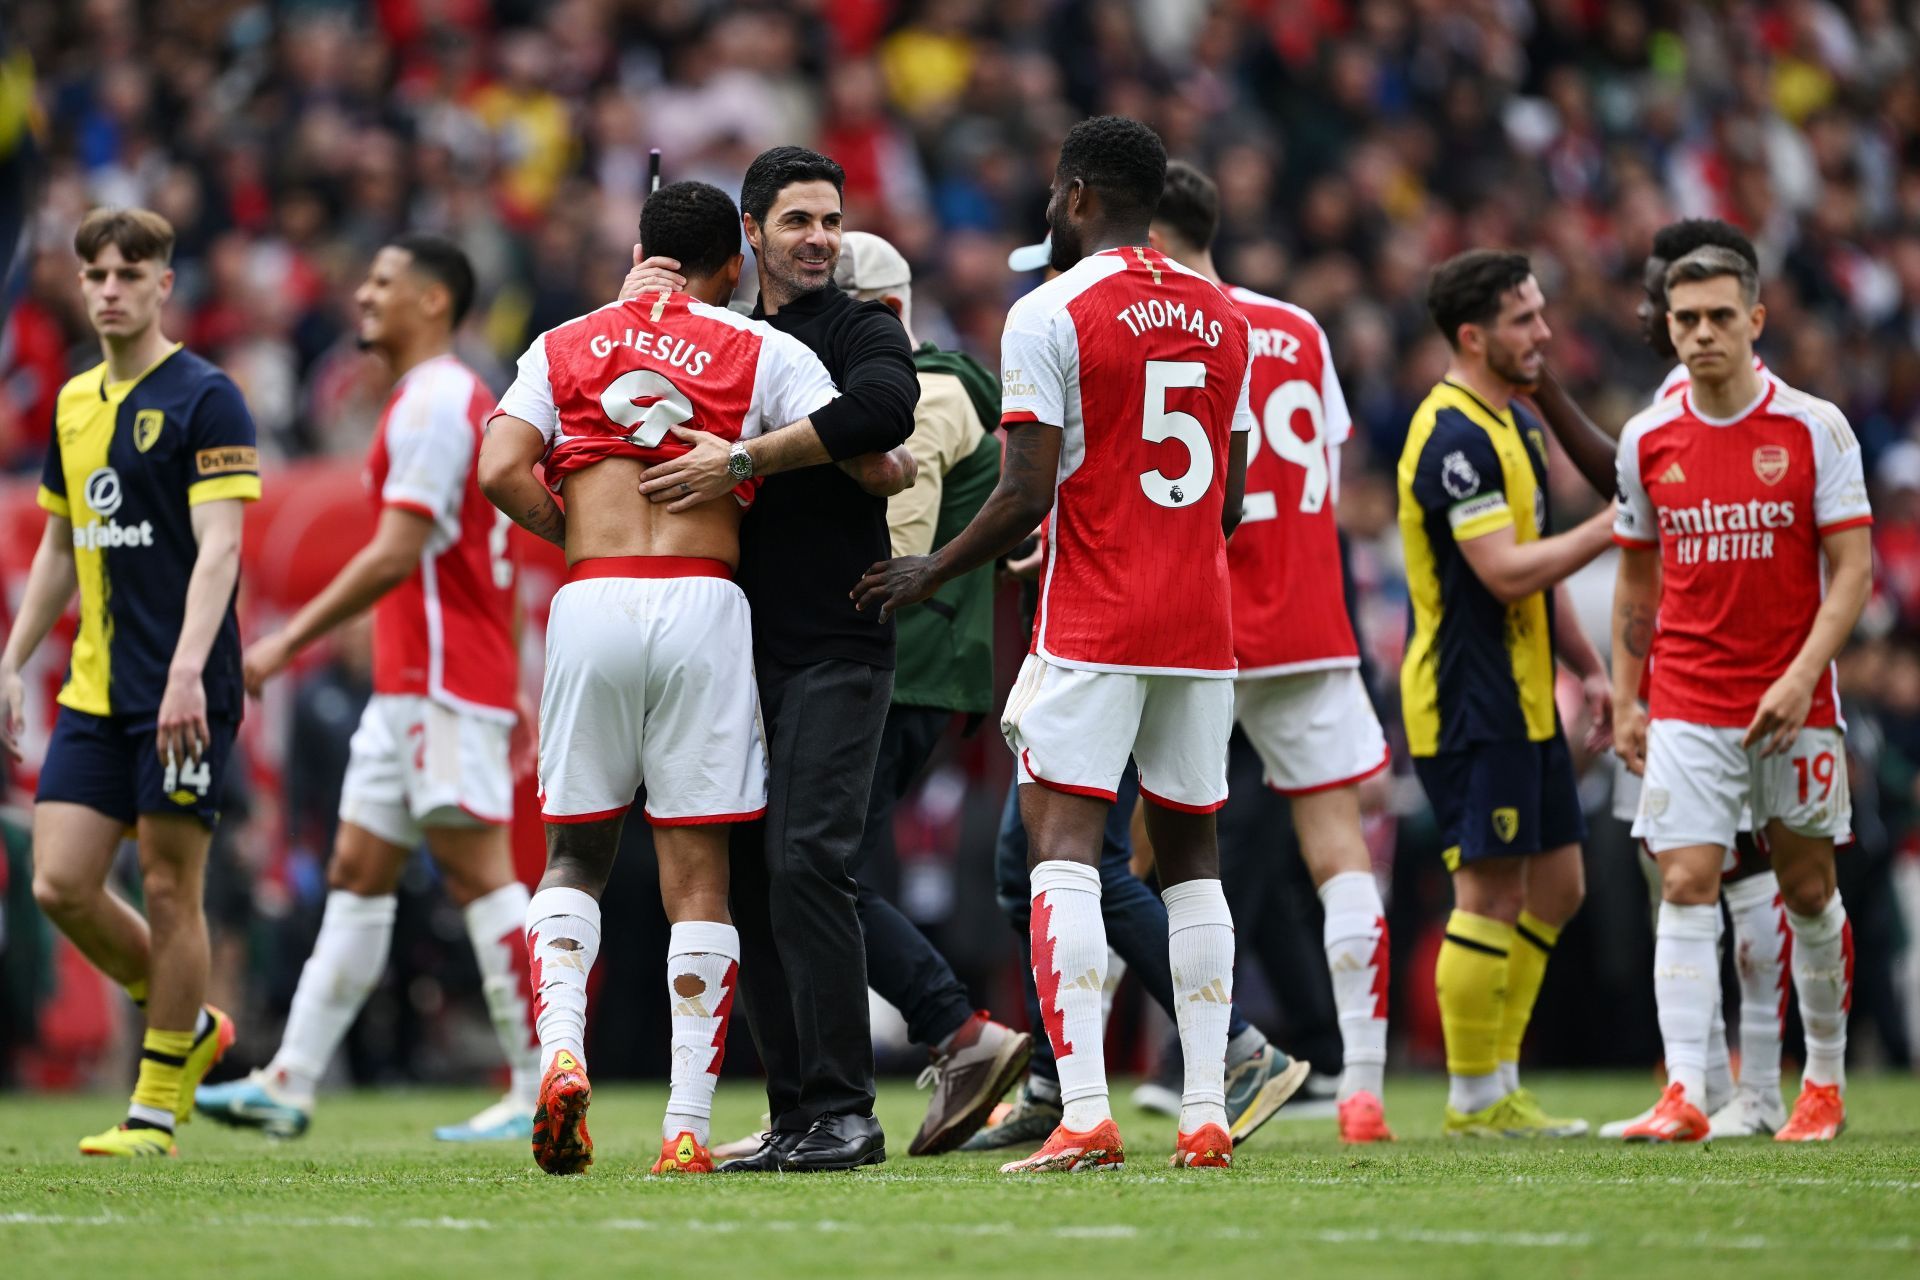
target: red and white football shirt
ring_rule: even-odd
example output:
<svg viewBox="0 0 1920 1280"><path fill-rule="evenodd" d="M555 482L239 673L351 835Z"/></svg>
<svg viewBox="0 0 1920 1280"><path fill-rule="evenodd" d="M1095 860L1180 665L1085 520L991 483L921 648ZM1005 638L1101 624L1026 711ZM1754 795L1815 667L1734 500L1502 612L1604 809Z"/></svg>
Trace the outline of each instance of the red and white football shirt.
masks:
<svg viewBox="0 0 1920 1280"><path fill-rule="evenodd" d="M1228 546L1235 651L1242 678L1358 666L1358 649L1344 598L1336 521L1338 447L1351 435L1351 419L1322 328L1306 310L1237 286L1225 291L1250 324L1250 404L1257 422L1249 441L1246 495L1241 522Z"/></svg>
<svg viewBox="0 0 1920 1280"><path fill-rule="evenodd" d="M1741 729L1749 724L1765 691L1790 665L1808 635L1824 591L1821 536L1872 522L1859 448L1847 421L1835 406L1768 378L1754 404L1731 420L1713 420L1695 411L1690 392L1662 400L1628 422L1619 445L1615 540L1625 547L1660 547L1663 575L1651 661L1650 713L1654 718ZM1832 674L1816 688L1807 726L1832 727L1838 723L1838 698Z"/></svg>
<svg viewBox="0 0 1920 1280"><path fill-rule="evenodd" d="M730 440L749 438L800 421L835 397L835 387L820 360L800 340L722 307L711 306L682 293L650 293L630 301L611 304L541 334L520 359L516 381L501 400L497 412L521 418L540 430L549 445L543 461L548 484L558 489L567 475L612 456L630 457L651 465L685 453L690 447L669 432L681 424ZM750 483L735 490L744 506L755 486Z"/></svg>
<svg viewBox="0 0 1920 1280"><path fill-rule="evenodd" d="M476 465L483 427L494 399L481 379L451 354L429 359L409 370L392 392L377 429L365 469L369 488L380 505L402 508L431 520L434 526L416 571L374 605L374 689L377 694L417 694L462 712L511 721L515 715L519 663L511 632L517 566L509 538L510 521L480 493Z"/></svg>
<svg viewBox="0 0 1920 1280"><path fill-rule="evenodd" d="M1125 247L1093 255L1016 302L1007 319L1002 348L1003 425L1023 430L1036 423L1064 430L1032 651L1059 665L1106 671L1227 677L1235 674L1226 543L1221 528L1230 432L1254 429L1248 402L1248 322L1213 283L1147 247Z"/></svg>

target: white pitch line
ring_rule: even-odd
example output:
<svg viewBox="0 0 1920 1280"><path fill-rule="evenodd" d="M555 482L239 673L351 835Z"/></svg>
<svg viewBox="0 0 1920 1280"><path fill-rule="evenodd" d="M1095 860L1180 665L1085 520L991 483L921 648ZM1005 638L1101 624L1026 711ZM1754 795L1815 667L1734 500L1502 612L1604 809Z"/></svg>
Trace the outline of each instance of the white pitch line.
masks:
<svg viewBox="0 0 1920 1280"><path fill-rule="evenodd" d="M1337 1246L1414 1245L1466 1248L1506 1248L1583 1251L1598 1247L1595 1236L1584 1232L1491 1232L1405 1228L1323 1229L1297 1232L1233 1226L1214 1233L1222 1237ZM464 1232L518 1229L527 1224L448 1216L403 1218L385 1222L360 1215L288 1216L245 1214L201 1219L191 1225L214 1229L248 1226L275 1229L390 1229ZM754 1232L834 1234L875 1228L836 1220L713 1220L698 1222L616 1218L575 1222L573 1228L641 1232L750 1234ZM1029 1230L1007 1223L901 1223L901 1230L963 1236L1044 1237L1058 1240L1135 1239L1152 1235L1131 1224L1088 1224ZM1804 1246L1805 1240L1749 1234L1695 1235L1643 1235L1634 1244L1637 1249L1746 1253L1772 1251L1789 1253ZM120 1225L144 1220L109 1212L86 1215L15 1212L0 1215L0 1226L47 1227ZM1822 1247L1844 1251L1900 1253L1920 1252L1920 1236L1902 1235L1823 1242Z"/></svg>

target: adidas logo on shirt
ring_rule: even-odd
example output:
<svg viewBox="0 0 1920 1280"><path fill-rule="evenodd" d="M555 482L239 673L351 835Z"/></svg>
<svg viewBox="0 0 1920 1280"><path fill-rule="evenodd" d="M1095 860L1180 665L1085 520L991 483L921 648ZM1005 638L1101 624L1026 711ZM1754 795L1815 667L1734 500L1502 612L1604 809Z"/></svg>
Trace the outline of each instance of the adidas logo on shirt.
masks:
<svg viewBox="0 0 1920 1280"><path fill-rule="evenodd" d="M1675 461L1660 477L1657 483L1666 484L1677 484L1684 483L1686 479L1685 474L1679 462Z"/></svg>

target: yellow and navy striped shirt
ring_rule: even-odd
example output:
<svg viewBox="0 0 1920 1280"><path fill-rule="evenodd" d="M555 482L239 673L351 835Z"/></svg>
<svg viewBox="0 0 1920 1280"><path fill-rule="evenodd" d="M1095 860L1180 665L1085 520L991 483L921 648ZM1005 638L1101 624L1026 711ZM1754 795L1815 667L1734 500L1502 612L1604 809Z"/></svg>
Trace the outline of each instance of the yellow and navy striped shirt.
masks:
<svg viewBox="0 0 1920 1280"><path fill-rule="evenodd" d="M1402 709L1412 755L1424 757L1499 741L1548 741L1557 731L1554 684L1552 592L1542 591L1504 605L1479 581L1457 544L1510 526L1521 544L1543 537L1548 521L1545 438L1540 423L1519 406L1499 413L1466 387L1449 379L1437 384L1413 416L1398 468L1399 523L1404 546L1410 602L1409 636L1401 673Z"/></svg>
<svg viewBox="0 0 1920 1280"><path fill-rule="evenodd" d="M59 393L53 433L38 495L41 507L71 524L80 599L80 625L59 703L75 710L99 716L157 714L184 619L187 591L199 549L189 514L193 505L220 499L256 500L260 495L255 428L239 390L216 366L178 346L138 377L113 383L104 362L70 380ZM243 705L238 628L231 599L202 673L210 716L238 720Z"/></svg>

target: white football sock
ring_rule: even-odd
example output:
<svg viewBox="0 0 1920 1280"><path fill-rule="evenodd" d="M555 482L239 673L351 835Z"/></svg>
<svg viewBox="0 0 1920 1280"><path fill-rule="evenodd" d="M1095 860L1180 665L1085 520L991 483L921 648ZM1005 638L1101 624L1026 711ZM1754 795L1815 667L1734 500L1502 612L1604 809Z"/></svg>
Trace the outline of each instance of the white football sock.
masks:
<svg viewBox="0 0 1920 1280"><path fill-rule="evenodd" d="M1695 1101L1710 1116L1731 1101L1734 1084L1724 1011L1724 994L1719 975L1726 929L1724 919L1716 909L1715 918L1716 926L1713 986L1714 1002L1709 1022L1704 1093L1704 1101Z"/></svg>
<svg viewBox="0 0 1920 1280"><path fill-rule="evenodd" d="M1739 1040L1741 1055L1740 1083L1743 1088L1778 1097L1783 1031L1789 982L1790 931L1774 874L1768 872L1728 884L1723 892L1730 912L1740 991Z"/></svg>
<svg viewBox="0 0 1920 1280"><path fill-rule="evenodd" d="M1337 1093L1341 1102L1361 1091L1381 1096L1387 1043L1388 939L1382 899L1371 872L1357 871L1334 875L1318 888L1325 911L1324 943L1342 1035L1344 1068Z"/></svg>
<svg viewBox="0 0 1920 1280"><path fill-rule="evenodd" d="M1448 1106L1460 1112L1469 1114L1490 1107L1514 1091L1507 1085L1498 1069L1495 1073L1484 1075L1449 1074Z"/></svg>
<svg viewBox="0 0 1920 1280"><path fill-rule="evenodd" d="M529 1109L535 1105L540 1081L539 1043L534 1032L526 928L530 895L524 884L514 881L469 903L463 914L480 973L485 1002L511 1076L510 1096Z"/></svg>
<svg viewBox="0 0 1920 1280"><path fill-rule="evenodd" d="M673 1139L683 1132L691 1132L698 1144L707 1145L713 1099L722 1061L736 986L740 946L737 930L730 924L702 921L684 921L671 926L667 973L672 1032L670 1094L662 1128L662 1138Z"/></svg>
<svg viewBox="0 0 1920 1280"><path fill-rule="evenodd" d="M1030 939L1033 969L1043 1022L1053 1047L1064 1109L1063 1126L1082 1133L1111 1118L1102 1036L1101 997L1108 944L1101 909L1101 881L1095 867L1052 858L1035 866L1030 877L1032 900Z"/></svg>
<svg viewBox="0 0 1920 1280"><path fill-rule="evenodd" d="M1845 1084L1844 1060L1853 962L1852 934L1838 890L1820 914L1804 917L1789 910L1787 916L1792 935L1791 969L1805 1032L1807 1059L1803 1075L1804 1084Z"/></svg>
<svg viewBox="0 0 1920 1280"><path fill-rule="evenodd" d="M1209 1123L1226 1129L1224 1073L1227 1030L1231 1018L1235 941L1231 914L1219 879L1194 879L1167 888L1162 895L1168 914L1170 968L1185 1073L1179 1127L1181 1133L1194 1133Z"/></svg>
<svg viewBox="0 0 1920 1280"><path fill-rule="evenodd" d="M592 896L575 889L555 887L541 890L532 896L527 911L526 928L542 1076L549 1069L558 1053L565 1049L585 1068L584 1038L587 1009L587 983L601 943L600 906Z"/></svg>
<svg viewBox="0 0 1920 1280"><path fill-rule="evenodd" d="M1517 1091L1520 1086L1518 1065L1518 1061L1499 1061L1496 1066L1496 1072L1493 1078L1497 1083L1499 1094L1492 1100L1496 1101L1500 1098Z"/></svg>
<svg viewBox="0 0 1920 1280"><path fill-rule="evenodd" d="M320 931L299 979L279 1049L267 1068L278 1093L290 1104L310 1108L318 1083L336 1050L386 969L398 901L394 895L366 897L335 889L327 895Z"/></svg>
<svg viewBox="0 0 1920 1280"><path fill-rule="evenodd" d="M1257 1027L1250 1024L1228 1040L1225 1058L1225 1066L1230 1071L1256 1056L1269 1046L1268 1037Z"/></svg>
<svg viewBox="0 0 1920 1280"><path fill-rule="evenodd" d="M1654 964L1655 993L1669 1081L1683 1084L1688 1101L1697 1107L1705 1103L1709 1030L1718 982L1716 939L1719 927L1719 904L1689 905L1662 902L1657 922Z"/></svg>

